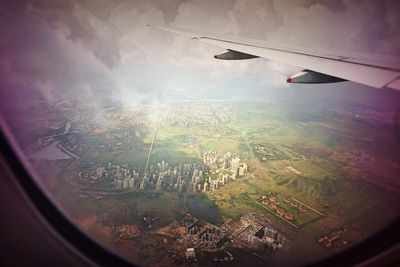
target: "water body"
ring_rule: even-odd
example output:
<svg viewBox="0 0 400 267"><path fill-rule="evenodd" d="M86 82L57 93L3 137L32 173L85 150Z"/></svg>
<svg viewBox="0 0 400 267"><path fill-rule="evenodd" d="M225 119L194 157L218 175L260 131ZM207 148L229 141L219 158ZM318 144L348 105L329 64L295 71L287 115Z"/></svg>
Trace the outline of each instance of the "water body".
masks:
<svg viewBox="0 0 400 267"><path fill-rule="evenodd" d="M31 158L39 160L58 160L71 159L71 155L69 155L63 151L58 147L60 141L58 141L52 143L44 148L30 155Z"/></svg>
<svg viewBox="0 0 400 267"><path fill-rule="evenodd" d="M70 129L71 131L72 123L79 121L80 117L81 116L75 116L72 120L66 123L62 132L53 134L48 136L43 137L38 140L40 146L41 145L43 144L43 140L50 138L53 138L61 136L65 134L69 133Z"/></svg>
<svg viewBox="0 0 400 267"><path fill-rule="evenodd" d="M188 212L194 216L202 220L204 220L212 224L218 224L222 222L222 218L219 211L218 207L212 202L207 198L204 196L198 195L194 195L196 196L186 196L185 206L187 212Z"/></svg>

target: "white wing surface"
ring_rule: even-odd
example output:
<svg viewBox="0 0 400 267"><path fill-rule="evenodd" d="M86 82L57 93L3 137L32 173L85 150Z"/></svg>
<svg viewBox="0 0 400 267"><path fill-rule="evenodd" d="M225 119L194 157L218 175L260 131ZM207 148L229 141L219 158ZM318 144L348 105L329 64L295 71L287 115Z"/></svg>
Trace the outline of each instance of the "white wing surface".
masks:
<svg viewBox="0 0 400 267"><path fill-rule="evenodd" d="M382 56L378 56L370 57L367 55L356 53L345 55L333 55L326 52L315 50L302 50L278 45L252 39L236 38L228 38L220 36L200 33L196 33L186 30L172 27L156 26L157 29L189 37L194 40L224 48L234 53L233 56L241 53L249 58L260 57L281 62L303 68L309 71L315 72L319 75L314 75L311 77L319 77L319 79L323 76L330 78L334 77L355 82L377 88L389 87L400 90L400 60L397 58L390 58ZM303 83L308 83L307 79L303 79ZM230 57L220 59L235 59ZM237 59L244 59L243 55ZM293 80L289 77L288 82ZM333 79L327 79L328 82ZM217 54L216 58L220 58Z"/></svg>

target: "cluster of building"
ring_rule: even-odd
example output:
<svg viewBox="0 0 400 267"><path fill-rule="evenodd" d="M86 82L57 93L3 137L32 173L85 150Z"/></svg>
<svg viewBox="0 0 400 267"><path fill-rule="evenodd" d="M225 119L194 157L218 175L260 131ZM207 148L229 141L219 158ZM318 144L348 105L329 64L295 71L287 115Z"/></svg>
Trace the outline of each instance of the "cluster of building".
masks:
<svg viewBox="0 0 400 267"><path fill-rule="evenodd" d="M193 241L194 247L203 251L212 252L218 251L223 249L225 244L227 240L225 238L227 234L226 229L222 228L222 229L214 225L207 223L202 225L199 220L195 217L188 214L182 219L182 223L185 228L187 233L193 237Z"/></svg>
<svg viewBox="0 0 400 267"><path fill-rule="evenodd" d="M268 195L262 195L261 197L261 201L262 205L266 206L273 211L279 215L287 220L292 221L295 219L295 216L287 210L279 205L280 204L278 200L278 198L276 194L272 194ZM291 200L289 197L283 197L283 202L290 204L293 207L300 209L300 210L305 212L307 211L303 206L296 202Z"/></svg>
<svg viewBox="0 0 400 267"><path fill-rule="evenodd" d="M78 174L79 179L85 183L90 184L103 179L110 179L113 187L117 189L138 189L142 191L151 191L149 190L176 192L201 192L204 181L203 167L199 164L193 163L171 165L163 160L155 165L151 164L148 170L144 172L134 168L130 168L126 165L118 165L110 163L105 166L98 167L91 169L86 172L81 171Z"/></svg>
<svg viewBox="0 0 400 267"><path fill-rule="evenodd" d="M106 112L105 117L108 119L115 120L128 125L133 125L146 124L153 121L154 117L154 110L160 114L155 114L157 118L159 116L161 125L174 125L182 127L193 127L191 126L207 127L211 126L215 127L221 124L223 124L229 121L229 115L231 111L231 106L225 103L219 103L215 102L211 103L201 102L188 102L184 103L175 103L171 105L166 104L154 106L143 106L135 110L124 111L113 109Z"/></svg>
<svg viewBox="0 0 400 267"><path fill-rule="evenodd" d="M290 212L286 209L280 205L280 200L281 201L287 205L285 206L290 206L292 209L300 211L305 213L309 211L306 207L305 205L294 199L288 196L283 196L277 193L271 192L268 193L263 195L262 194L260 201L261 204L269 209L274 212L281 217L289 221L294 221L295 219L295 215Z"/></svg>
<svg viewBox="0 0 400 267"><path fill-rule="evenodd" d="M268 254L269 254L288 244L289 240L283 233L283 232L270 224L263 219L260 215L255 213L252 213L247 215L242 216L240 220L240 224L235 231L232 236L241 240L245 242L254 248L259 249L265 249Z"/></svg>
<svg viewBox="0 0 400 267"><path fill-rule="evenodd" d="M222 186L229 182L237 179L237 177L244 176L247 172L247 163L240 163L240 157L236 154L229 152L224 152L220 150L218 151L208 151L203 153L203 163L209 167L214 178L208 177L205 181L203 187L204 192L217 189Z"/></svg>
<svg viewBox="0 0 400 267"><path fill-rule="evenodd" d="M89 145L86 143L82 141L82 137L80 135L74 134L66 134L63 141L62 146L67 150L70 152L71 152L76 155L82 155L88 149Z"/></svg>
<svg viewBox="0 0 400 267"><path fill-rule="evenodd" d="M150 165L149 169L144 174L139 185L139 190L150 190L174 192L205 192L217 189L227 183L236 179L238 177L247 174L247 164L241 163L238 155L229 152L225 153L218 151L219 152L208 151L203 154L203 161L206 166L198 163L193 163L177 164L173 165L163 160L155 165ZM122 188L126 188L126 183L122 179ZM215 175L214 180L210 175L210 171ZM131 187L129 181L127 187ZM134 173L138 176L138 171ZM119 182L117 178L117 188ZM129 180L132 177L128 176Z"/></svg>
<svg viewBox="0 0 400 267"><path fill-rule="evenodd" d="M110 132L105 135L103 139L108 140L110 142L97 144L96 149L100 151L109 151L128 150L132 149L133 145L131 144L131 140L134 138L140 138L142 134L140 130L137 130L133 131L111 132Z"/></svg>
<svg viewBox="0 0 400 267"><path fill-rule="evenodd" d="M215 257L213 260L213 262L230 262L234 260L234 256L229 251L225 251L221 257ZM192 262L196 262L197 261L197 257L196 253L195 248L191 247L193 248L187 248L185 254L188 265L189 264Z"/></svg>
<svg viewBox="0 0 400 267"><path fill-rule="evenodd" d="M153 190L158 191L179 192L177 193L190 192L201 192L203 188L205 173L201 164L193 163L189 163L172 165L163 160L155 165L150 165L148 170L144 171L144 172L134 168L130 168L126 165L120 165L109 163L105 166L100 166L90 169L87 171L81 171L78 173L78 177L84 184L91 184L104 179L109 179L113 187L117 189L137 189L143 191L148 191Z"/></svg>
<svg viewBox="0 0 400 267"><path fill-rule="evenodd" d="M340 240L344 232L347 232L347 230L348 229L344 228L332 232L318 239L318 243L325 246L326 248L330 248L336 243ZM343 240L342 239L342 244L345 245L349 244L346 242L348 241Z"/></svg>
<svg viewBox="0 0 400 267"><path fill-rule="evenodd" d="M225 123L229 121L229 114L230 108L226 104L220 103L211 103L194 102L192 103L181 103L173 106L166 110L163 115L161 119L161 124L170 125L176 125L182 127L191 127L196 126L203 127L207 127L211 126L216 127L222 123Z"/></svg>
<svg viewBox="0 0 400 267"><path fill-rule="evenodd" d="M122 166L109 163L105 166L96 167L87 171L81 171L78 173L78 177L81 182L88 184L94 183L103 179L109 179L112 181L112 185L116 188L124 188L122 189L134 188L135 183L139 180L139 171L137 170L128 168L127 165L122 165Z"/></svg>
<svg viewBox="0 0 400 267"><path fill-rule="evenodd" d="M116 120L125 124L126 125L138 125L147 123L149 120L149 113L146 109L143 109L139 110L130 110L129 112L125 111L113 110L106 112L105 117L109 119Z"/></svg>
<svg viewBox="0 0 400 267"><path fill-rule="evenodd" d="M117 151L124 150L128 150L132 149L132 146L130 142L128 140L128 143L124 144L120 142L114 143L102 144L98 144L96 147L97 150L103 152Z"/></svg>
<svg viewBox="0 0 400 267"><path fill-rule="evenodd" d="M155 164L151 164L147 170L143 171L134 168L130 168L126 165L121 165L109 163L105 166L98 166L90 169L86 172L82 171L78 173L79 179L85 183L90 184L103 179L109 179L113 187L117 189L132 189L144 191L149 191L151 190L183 193L188 192L205 192L218 189L222 186L230 182L247 173L247 167L246 163L241 163L239 156L230 152L214 151L208 151L203 154L203 160L204 164L197 163L171 164L163 160Z"/></svg>
<svg viewBox="0 0 400 267"><path fill-rule="evenodd" d="M273 147L271 145L267 144L258 144L260 145L255 145L254 148L259 155L259 159L263 160L261 161L265 161L268 160L271 156L271 158L275 156L273 152L272 154Z"/></svg>
<svg viewBox="0 0 400 267"><path fill-rule="evenodd" d="M143 173L136 169L130 169L125 165L121 166L108 163L107 167L100 167L85 174L79 173L79 177L83 177L85 176L95 181L101 178L105 178L112 179L112 185L118 189L138 189L142 191L148 191L153 190L158 191L179 192L177 193L190 192L201 192L204 181L204 174L202 165L195 163L189 163L172 165L163 160L155 165L151 164L148 170Z"/></svg>
<svg viewBox="0 0 400 267"><path fill-rule="evenodd" d="M150 168L144 174L144 176L140 183L139 188L141 190L154 190L159 191L180 192L178 193L187 192L194 192L201 191L201 186L204 181L204 175L203 168L200 164L194 163L177 164L173 165L166 162L164 160L154 165L150 165Z"/></svg>

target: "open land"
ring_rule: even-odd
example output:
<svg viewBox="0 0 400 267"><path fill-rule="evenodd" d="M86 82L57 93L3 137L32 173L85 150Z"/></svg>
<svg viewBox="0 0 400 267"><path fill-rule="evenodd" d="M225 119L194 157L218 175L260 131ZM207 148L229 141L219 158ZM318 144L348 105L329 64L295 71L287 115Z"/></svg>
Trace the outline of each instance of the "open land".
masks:
<svg viewBox="0 0 400 267"><path fill-rule="evenodd" d="M99 110L80 109L83 114L74 114L69 121L52 123L59 126L42 135L29 149L31 162L55 197L63 206L73 220L92 236L135 263L145 266L160 266L190 264L194 266L212 265L218 262L226 262L233 266L239 266L246 261L261 266L272 257L283 257L287 254L305 250L309 253L308 261L321 258L355 244L374 233L398 215L400 183L398 158L386 152L388 147L397 151L400 144L394 143L390 124L384 128L371 119L371 111L365 110L369 120L362 118L362 109L352 113L339 107L329 108L283 101L257 102L192 102L160 103L150 106L142 105L131 111L116 107ZM73 113L73 109L65 107L63 111Z"/></svg>

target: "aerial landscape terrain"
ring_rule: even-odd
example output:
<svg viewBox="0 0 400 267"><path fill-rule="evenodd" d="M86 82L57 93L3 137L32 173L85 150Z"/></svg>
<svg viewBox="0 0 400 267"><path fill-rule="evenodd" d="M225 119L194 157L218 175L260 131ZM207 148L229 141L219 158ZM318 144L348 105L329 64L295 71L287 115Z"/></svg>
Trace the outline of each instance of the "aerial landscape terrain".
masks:
<svg viewBox="0 0 400 267"><path fill-rule="evenodd" d="M374 233L398 215L400 183L398 177L400 170L395 151L400 148L393 130L393 113L356 105L350 107L331 102L327 103L315 100L311 102L283 98L271 100L227 101L220 100L147 102L128 109L112 102L96 108L69 101L61 101L54 106L40 112L36 121L38 131L27 147L26 153L40 180L40 184L48 190L70 219L87 234L133 262L142 266L214 266L223 262L235 267L250 262L256 266L289 264L300 264L317 260L352 246Z"/></svg>
<svg viewBox="0 0 400 267"><path fill-rule="evenodd" d="M398 233L391 233L400 216L400 1L309 0L213 0L25 1L1 1L0 9L0 126L5 146L0 171L5 178L2 229L2 265L21 266L20 260L34 266L78 264L102 264L107 257L145 267L188 266L305 266L330 259L333 266L339 257L349 265L399 260L394 243ZM50 214L51 202L61 213ZM85 236L96 242L81 242ZM75 229L76 238L66 228ZM7 153L11 146L15 153Z"/></svg>

